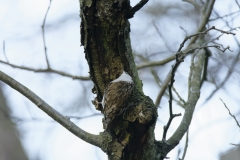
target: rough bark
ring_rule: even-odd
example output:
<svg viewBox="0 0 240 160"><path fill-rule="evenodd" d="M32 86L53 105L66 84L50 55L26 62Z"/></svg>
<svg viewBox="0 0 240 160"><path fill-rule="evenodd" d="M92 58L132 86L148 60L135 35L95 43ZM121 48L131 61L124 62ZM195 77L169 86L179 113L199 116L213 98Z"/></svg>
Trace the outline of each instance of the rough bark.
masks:
<svg viewBox="0 0 240 160"><path fill-rule="evenodd" d="M191 121L195 106L199 97L200 82L202 70L202 54L199 54L198 58L194 64L191 84L192 86L190 96L185 106L186 110L184 114L183 119L180 125L173 135L168 140L156 141L154 135L154 131L157 115L157 109L150 98L144 95L142 91L142 84L138 76L136 67L134 62L131 48L129 35L130 31L130 25L128 21L128 18L133 16L136 11L132 11L132 9L140 9L147 1L142 0L136 6L132 8L128 0L81 0L80 5L81 9L80 13L81 19L81 44L84 46L86 59L88 61L91 79L94 83L93 93L97 94L95 101L99 102L101 101L105 90L108 84L119 76L122 72L124 70L129 73L132 77L135 85L132 97L125 107L128 108L123 114L115 118L112 125L101 134L104 135L102 140L103 144L101 148L108 154L109 159L152 159L150 160L158 159L163 160L166 156L179 142L188 129ZM197 37L194 37L194 41L191 41L190 44L197 43L198 46ZM207 4L203 7L210 6L211 9L213 5ZM209 3L214 4L214 1L208 1ZM100 109L96 103L96 109ZM132 16L128 16L130 12ZM207 20L209 17L208 13Z"/></svg>
<svg viewBox="0 0 240 160"><path fill-rule="evenodd" d="M83 0L80 2L81 6L81 42L84 47L86 59L88 61L91 79L94 83L93 93L97 94L96 101L101 102L105 89L110 82L115 79L121 74L123 70L127 71L133 79L134 83L133 93L129 101L126 105L128 109L122 114L114 119L109 129L101 134L110 133L104 141L102 148L108 155L109 159L155 159L156 155L156 147L154 135L154 129L157 116L157 109L150 98L144 95L142 91L142 83L138 76L137 70L135 65L131 48L129 35L130 29L130 25L128 21L127 14L131 8L129 0Z"/></svg>

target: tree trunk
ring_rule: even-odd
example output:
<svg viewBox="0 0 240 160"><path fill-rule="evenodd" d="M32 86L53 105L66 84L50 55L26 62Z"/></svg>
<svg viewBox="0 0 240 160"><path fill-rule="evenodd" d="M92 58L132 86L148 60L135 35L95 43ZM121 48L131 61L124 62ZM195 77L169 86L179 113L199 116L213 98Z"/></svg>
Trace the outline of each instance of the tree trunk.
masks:
<svg viewBox="0 0 240 160"><path fill-rule="evenodd" d="M18 133L15 128L14 124L12 123L9 115L10 113L9 108L6 103L5 99L2 93L1 88L0 90L0 159L3 160L17 160L15 159L22 160L27 160L27 156L25 154L24 149L23 149L20 141L17 135Z"/></svg>
<svg viewBox="0 0 240 160"><path fill-rule="evenodd" d="M85 56L89 64L90 76L94 84L93 93L97 93L96 101L101 102L106 88L111 81L115 79L121 74L123 70L127 71L133 79L134 83L134 88L131 98L126 106L128 109L122 114L114 119L111 126L103 134L107 132L110 133L110 142L107 138L103 140L104 144L102 148L108 155L109 159L157 159L157 144L155 143L154 130L157 117L157 108L149 97L145 96L142 91L142 82L140 81L134 61L130 41L130 25L127 17L130 10L131 9L129 1L123 0L124 1L88 0L81 0L81 43L84 47L85 51Z"/></svg>

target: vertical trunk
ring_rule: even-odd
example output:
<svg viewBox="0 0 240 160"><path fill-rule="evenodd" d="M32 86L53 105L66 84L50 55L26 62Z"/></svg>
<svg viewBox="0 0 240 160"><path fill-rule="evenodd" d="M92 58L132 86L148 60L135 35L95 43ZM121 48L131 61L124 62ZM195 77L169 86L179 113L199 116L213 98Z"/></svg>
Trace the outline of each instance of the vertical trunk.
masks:
<svg viewBox="0 0 240 160"><path fill-rule="evenodd" d="M126 17L126 13L131 9L129 0L81 0L81 43L84 47L85 51L85 55L89 65L90 72L90 76L95 85L93 91L97 95L96 99L99 103L102 99L105 89L110 82L115 79L121 74L123 70L127 71L133 79L134 83L134 88L131 98L126 106L128 109L122 114L113 120L113 125L110 126L109 130L105 131L111 133L111 139L107 138L102 142L104 143L102 148L108 155L109 159L156 159L157 155L154 133L154 129L157 116L157 109L150 98L144 95L142 91L142 83L139 79L132 53L130 42L130 25Z"/></svg>
<svg viewBox="0 0 240 160"><path fill-rule="evenodd" d="M20 160L27 160L27 158L21 144L19 139L16 134L17 132L14 125L11 121L9 116L10 112L3 96L1 89L0 90L0 159L3 160L8 160L6 159L13 160L17 159Z"/></svg>

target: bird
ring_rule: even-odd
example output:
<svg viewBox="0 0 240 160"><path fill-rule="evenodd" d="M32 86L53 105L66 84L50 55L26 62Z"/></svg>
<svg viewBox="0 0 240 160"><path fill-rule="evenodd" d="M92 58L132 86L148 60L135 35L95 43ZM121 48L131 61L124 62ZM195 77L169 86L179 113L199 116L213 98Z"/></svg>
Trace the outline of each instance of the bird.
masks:
<svg viewBox="0 0 240 160"><path fill-rule="evenodd" d="M105 129L108 128L108 124L124 111L125 108L126 110L126 105L130 98L132 94L133 88L133 83L134 85L132 78L129 74L124 71L123 72L117 79L116 79L110 82L105 91L104 94L102 102L104 118L106 125Z"/></svg>

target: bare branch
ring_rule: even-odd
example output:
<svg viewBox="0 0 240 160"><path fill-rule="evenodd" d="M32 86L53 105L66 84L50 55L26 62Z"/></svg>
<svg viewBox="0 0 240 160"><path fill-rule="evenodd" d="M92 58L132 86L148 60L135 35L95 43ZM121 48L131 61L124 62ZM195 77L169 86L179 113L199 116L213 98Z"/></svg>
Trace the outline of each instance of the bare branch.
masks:
<svg viewBox="0 0 240 160"><path fill-rule="evenodd" d="M202 32L204 29L209 20L209 18L212 12L215 1L216 0L208 0L206 4L204 6L202 10L202 15L201 19L202 19L198 29L197 32ZM188 47L192 47L190 46L195 43L197 39L197 36L195 36L190 42L188 46Z"/></svg>
<svg viewBox="0 0 240 160"><path fill-rule="evenodd" d="M216 26L212 26L212 27L202 32L199 32L195 34L189 35L191 36L186 36L182 43L181 43L179 48L178 51L179 52L181 52L182 48L183 48L185 43L186 43L186 41L194 37L198 37L199 35L203 35L207 34L210 30L215 30L225 34L229 34L236 35L236 34L230 31L226 31L216 28L214 27Z"/></svg>
<svg viewBox="0 0 240 160"><path fill-rule="evenodd" d="M219 15L215 18L208 20L211 21L217 20L223 18L228 17L240 12L240 10L236 11L226 15L220 16Z"/></svg>
<svg viewBox="0 0 240 160"><path fill-rule="evenodd" d="M11 87L19 92L31 101L47 114L52 118L59 123L68 130L75 135L85 141L91 144L96 146L101 147L101 137L98 135L91 134L83 130L69 120L69 118L64 116L58 112L44 101L34 93L26 87L15 80L1 71L0 72L0 80L7 84Z"/></svg>
<svg viewBox="0 0 240 160"><path fill-rule="evenodd" d="M220 99L224 105L225 107L228 111L230 116L232 116L236 122L239 128L240 126L240 125L235 116L231 113L229 109L226 105L221 98Z"/></svg>
<svg viewBox="0 0 240 160"><path fill-rule="evenodd" d="M131 18L133 18L134 14L144 6L149 0L142 0L127 12L126 17L130 19Z"/></svg>
<svg viewBox="0 0 240 160"><path fill-rule="evenodd" d="M187 31L181 26L179 28L184 31L186 37L188 35Z"/></svg>
<svg viewBox="0 0 240 160"><path fill-rule="evenodd" d="M239 8L240 8L240 4L239 4L238 0L235 0L235 1Z"/></svg>
<svg viewBox="0 0 240 160"><path fill-rule="evenodd" d="M188 142L189 130L188 130L186 135L186 139L185 144L183 155L181 159L179 157L179 160L184 160L185 158L185 157L187 150L188 146Z"/></svg>
<svg viewBox="0 0 240 160"><path fill-rule="evenodd" d="M198 37L199 35L203 35L207 34L210 30L214 30L218 31L222 33L235 35L235 33L229 31L225 31L220 29L215 28L215 26L212 26L212 27L202 32L197 33L189 36L186 36L182 43L181 43L177 53L176 52L175 56L178 56L179 60L182 61L183 61L185 57L189 54L194 52L195 50L200 49L211 47L213 47L223 52L227 51L225 50L229 50L231 51L229 46L225 48L221 48L221 46L217 45L211 45L207 46L197 47L190 49L185 50L187 51L181 51L184 46L184 45L187 41L193 37ZM171 79L171 75L172 69L171 69L168 74L162 85L162 88L160 92L157 97L157 99L155 103L156 106L159 106L161 99ZM181 64L179 62L179 65L177 67Z"/></svg>
<svg viewBox="0 0 240 160"><path fill-rule="evenodd" d="M205 102L207 102L219 89L219 88L223 87L230 77L233 71L233 70L237 63L240 56L240 51L239 51L235 58L233 60L226 75L224 79L216 88L209 96L206 100ZM240 43L236 37L234 36L235 41L240 48ZM228 22L224 20L223 20L229 28L231 28ZM213 12L217 15L219 14L215 11ZM220 32L223 33L225 32Z"/></svg>
<svg viewBox="0 0 240 160"><path fill-rule="evenodd" d="M155 70L151 67L149 67L153 76L154 79L157 85L161 88L161 85L162 83L160 79ZM175 88L173 87L174 92L175 92L180 100L180 101L176 99L173 97L172 98L175 102L182 107L184 107L182 103L180 102L181 100L184 104L184 101L177 92ZM134 54L137 56L141 59L146 63L147 63L149 62L147 58L141 55L137 54ZM168 97L169 97L168 93L163 94Z"/></svg>
<svg viewBox="0 0 240 160"><path fill-rule="evenodd" d="M17 123L22 122L36 121L51 122L56 122L56 121L52 119L50 120L48 120L40 118L36 118L31 116L31 118L21 118L13 116L9 117L15 122ZM95 113L87 116L79 117L81 116L64 116L69 119L69 118L72 119L82 120L83 119L92 117L97 116L103 116L103 114L99 113Z"/></svg>
<svg viewBox="0 0 240 160"><path fill-rule="evenodd" d="M187 2L191 4L199 11L201 9L200 5L197 4L196 1L190 0L184 0L182 1Z"/></svg>
<svg viewBox="0 0 240 160"><path fill-rule="evenodd" d="M3 41L3 54L7 62L9 62L9 61L6 55L5 50L5 41Z"/></svg>
<svg viewBox="0 0 240 160"><path fill-rule="evenodd" d="M16 65L0 60L0 63L2 63L12 67L15 68L24 70L36 72L42 73L46 72L44 73L53 73L58 74L63 76L73 78L71 79L86 80L90 80L90 77L79 76L71 75L67 73L60 71L50 68L44 69L36 69L28 67L20 66Z"/></svg>
<svg viewBox="0 0 240 160"><path fill-rule="evenodd" d="M157 33L162 40L163 40L164 44L166 47L170 52L174 53L174 52L171 48L167 43L166 39L164 38L156 25L154 21L152 22L154 27L157 32Z"/></svg>
<svg viewBox="0 0 240 160"><path fill-rule="evenodd" d="M174 54L173 56L168 57L165 59L158 61L144 62L146 63L137 66L137 69L143 69L144 68L158 66L163 65L175 59L175 58Z"/></svg>
<svg viewBox="0 0 240 160"><path fill-rule="evenodd" d="M226 31L216 28L214 27L216 26L212 26L212 27L206 30L205 31L190 35L191 36L186 36L182 43L181 43L179 48L178 51L179 52L181 51L184 46L185 43L190 39L194 37L198 37L199 35L203 35L207 34L210 30L215 30L220 32L224 34L227 34L236 35L236 34L230 31ZM158 66L163 65L175 59L175 55L171 56L165 59L160 61L156 61L148 62L144 64L139 65L138 64L137 69L140 69L148 67ZM223 49L220 49L219 46L215 45L214 47L224 52L226 51L224 50L230 50L231 52L230 47L227 47ZM186 52L188 51L183 51ZM188 46L187 48L189 48Z"/></svg>
<svg viewBox="0 0 240 160"><path fill-rule="evenodd" d="M168 129L169 128L172 121L175 117L180 116L181 116L181 112L180 114L173 114L172 107L172 89L174 81L175 81L174 78L177 67L181 62L180 63L178 59L176 55L176 62L172 67L171 77L171 81L168 87L169 89L169 113L170 115L167 125L164 126L164 128L162 140L163 141L165 142L166 140L166 136Z"/></svg>
<svg viewBox="0 0 240 160"><path fill-rule="evenodd" d="M52 0L48 0L50 1L49 4L48 8L44 17L43 22L41 27L42 29L42 34L44 47L45 59L46 59L47 67L50 68L49 59L48 61L47 51L45 37L45 24L48 13L51 5Z"/></svg>
<svg viewBox="0 0 240 160"><path fill-rule="evenodd" d="M180 95L177 91L173 85L172 88L175 93L181 102L184 104L187 103L185 101Z"/></svg>
<svg viewBox="0 0 240 160"><path fill-rule="evenodd" d="M176 131L174 133L167 141L167 143L174 146L177 145L183 136L187 131L191 122L195 106L200 96L200 89L201 75L205 58L205 54L204 52L200 52L196 55L196 59L194 63L194 67L192 67L192 76L190 84L191 83L195 85L191 85L190 94L189 98L185 106L185 112L182 120Z"/></svg>

